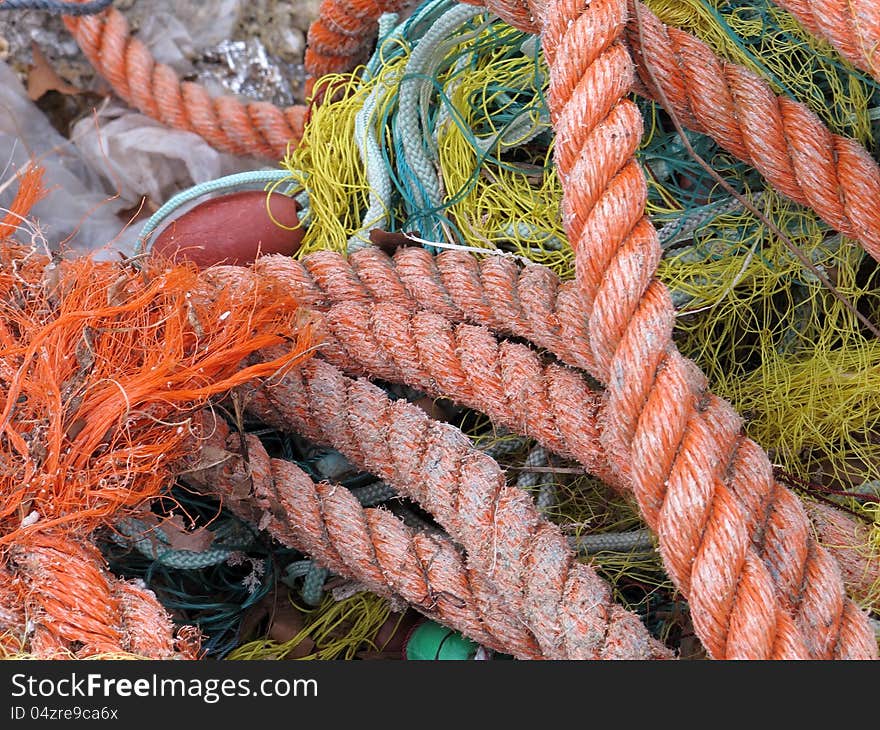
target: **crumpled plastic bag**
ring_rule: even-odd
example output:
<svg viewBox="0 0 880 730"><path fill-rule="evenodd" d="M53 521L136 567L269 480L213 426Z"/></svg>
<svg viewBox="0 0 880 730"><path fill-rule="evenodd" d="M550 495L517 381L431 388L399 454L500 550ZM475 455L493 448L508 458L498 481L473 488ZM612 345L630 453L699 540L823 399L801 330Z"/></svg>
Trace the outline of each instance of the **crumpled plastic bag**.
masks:
<svg viewBox="0 0 880 730"><path fill-rule="evenodd" d="M145 196L148 204L158 207L179 190L232 173L262 167L254 160L218 152L195 133L170 128L146 116L111 103L91 117L82 119L74 125L71 136L82 158L91 169L99 172L127 207L138 204Z"/></svg>
<svg viewBox="0 0 880 730"><path fill-rule="evenodd" d="M203 0L197 3L182 3L177 0L154 0L145 6L146 16L142 19L138 32L138 38L149 47L155 59L172 67L179 73L189 73L193 67L190 59L197 53L232 37L242 5L242 0ZM137 14L141 9L135 6L132 11Z"/></svg>
<svg viewBox="0 0 880 730"><path fill-rule="evenodd" d="M129 243L125 234L119 239L125 224L118 214L125 206L121 200L114 200L97 172L84 160L75 146L56 131L42 112L29 99L15 72L6 63L0 63L0 164L3 173L0 182L6 181L34 158L45 168L44 183L50 193L32 209L32 216L51 250L58 250L63 242L69 248L81 251L97 249L114 240L124 251ZM0 194L0 206L8 206L17 188L13 183Z"/></svg>

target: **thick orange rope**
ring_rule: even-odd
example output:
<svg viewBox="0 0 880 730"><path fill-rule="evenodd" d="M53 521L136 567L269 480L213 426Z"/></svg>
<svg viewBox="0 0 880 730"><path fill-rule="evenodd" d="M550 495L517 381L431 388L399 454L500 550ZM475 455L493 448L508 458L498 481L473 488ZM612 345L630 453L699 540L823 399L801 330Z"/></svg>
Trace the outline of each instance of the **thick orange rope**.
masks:
<svg viewBox="0 0 880 730"><path fill-rule="evenodd" d="M367 59L375 40L379 17L386 12L396 12L416 3L414 0L323 0L319 9L319 17L309 26L304 62L305 68L310 78L307 91L311 92L311 83L328 73L341 73L350 71Z"/></svg>
<svg viewBox="0 0 880 730"><path fill-rule="evenodd" d="M378 595L402 598L424 615L459 631L483 645L522 659L544 658L534 637L505 605L487 578L468 568L464 556L451 540L439 534L418 533L407 527L387 509L363 509L351 491L342 486L316 482L291 462L270 458L257 437L246 433L247 458L242 458L242 440L219 421L209 437L199 442L195 459L214 464L210 468L190 470L182 477L190 486L218 498L237 515L253 524L264 524L273 538L306 554L336 574L354 579Z"/></svg>
<svg viewBox="0 0 880 730"><path fill-rule="evenodd" d="M880 169L867 151L855 140L832 134L821 120L803 104L775 94L764 80L745 67L720 60L707 45L689 33L664 25L649 9L639 2L640 27L634 20L635 4L630 0L628 13L621 21L626 31L613 37L614 52L603 53L583 65L584 73L601 78L619 99L633 84L632 64L621 52L626 43L640 77L633 90L652 99L660 99L653 82L658 83L681 123L689 129L710 135L719 145L760 172L776 190L797 203L812 207L824 221L842 233L859 241L872 257L880 262ZM577 83L572 66L551 72L551 87L563 86L583 109L590 105L590 125L596 125L611 112L610 100L599 103L593 97L587 102L590 85ZM526 0L500 1L462 0L470 4L486 5L506 20L522 24ZM562 59L581 52L580 44L588 28L560 37ZM557 113L552 114L557 137L565 141L569 134L568 124L581 124L577 116ZM557 145L557 163L568 170L574 163L575 146ZM655 70L653 80L648 73L648 65ZM545 47L545 54L549 61L552 52ZM534 22L528 30L539 32Z"/></svg>
<svg viewBox="0 0 880 730"><path fill-rule="evenodd" d="M689 601L697 634L712 657L766 657L806 654L814 658L876 658L877 646L860 611L845 597L839 568L831 556L809 539L809 522L796 496L775 484L767 455L743 436L741 419L727 403L711 395L703 373L679 353L672 340L674 309L665 286L654 277L661 253L656 231L644 214L647 191L644 175L633 155L642 137L642 118L636 106L625 98L633 73L632 62L621 41L628 16L627 0L594 0L587 8L572 0L550 0L530 6L540 25L543 48L550 67L549 105L556 132L555 162L563 185L563 222L575 252L576 275L589 332L593 363L591 373L604 383L602 440L614 471L631 482L644 520L658 535L667 572ZM760 555L775 534L785 551L767 562ZM511 4L521 10L523 3L486 1L489 7L503 16Z"/></svg>
<svg viewBox="0 0 880 730"><path fill-rule="evenodd" d="M106 569L103 557L91 543L49 531L33 533L10 550L8 564L0 569L0 617L9 616L5 626L0 624L5 649L12 653L26 651L40 658L59 658L73 655L82 658L98 654L125 652L152 659L195 658L198 646L176 646L173 625L169 616L152 592L139 585L112 576ZM30 631L25 624L25 619L33 624Z"/></svg>
<svg viewBox="0 0 880 730"><path fill-rule="evenodd" d="M830 42L841 55L857 67L867 72L880 82L880 5L874 0L774 0L775 4L791 13L811 33Z"/></svg>
<svg viewBox="0 0 880 730"><path fill-rule="evenodd" d="M880 586L880 557L876 548L872 548L870 542L870 527L831 505L819 502L804 502L815 529L819 540L834 556L840 566L849 593L857 600L876 600L876 592Z"/></svg>
<svg viewBox="0 0 880 730"><path fill-rule="evenodd" d="M626 26L626 35L643 89L653 99L659 98L645 63L654 68L654 76L681 123L689 129L707 134L735 156L757 169L775 189L795 202L812 208L825 222L848 237L858 240L874 259L880 260L880 169L867 151L857 141L831 133L822 121L804 105L785 96L776 96L766 82L747 68L720 60L709 47L690 34L666 26L640 3L641 30L631 19ZM557 121L557 135L562 129Z"/></svg>
<svg viewBox="0 0 880 730"><path fill-rule="evenodd" d="M602 394L574 371L541 362L537 354L524 346L497 340L481 327L450 324L467 320L534 341L578 367L576 352L591 349L587 334L566 325L577 318L574 282L560 284L549 270L533 264L521 272L508 258L489 257L480 262L468 254L446 251L435 258L421 247L399 250L392 260L377 249L363 249L346 259L336 253L318 252L299 262L282 256L264 257L254 267L262 281L275 281L280 290L292 294L315 312L324 357L351 374L366 374L419 388L433 397L448 397L467 407L486 413L495 424L532 437L550 450L580 462L587 470L620 489L632 486L613 469L602 446L604 425ZM760 547L761 558L772 573L791 573L784 533L769 531ZM251 274L239 268L225 267L212 272L231 288L246 287ZM823 597L806 595L792 610L810 613ZM862 637L868 630L863 618L855 610L850 619L862 627ZM743 441L741 452L759 451L752 441ZM823 551L807 533L805 537L810 550ZM807 616L799 624L809 624Z"/></svg>
<svg viewBox="0 0 880 730"><path fill-rule="evenodd" d="M474 448L457 428L431 420L420 408L404 401L393 401L371 382L351 380L331 365L316 358L261 387L243 385L240 391L249 413L267 425L296 432L314 442L332 445L354 464L373 473L429 511L466 553L469 567L489 579L503 600L534 636L547 658L589 659L612 658L667 658L670 652L650 636L638 618L613 602L609 586L587 564L579 563L558 527L541 517L528 494L508 484L496 461Z"/></svg>
<svg viewBox="0 0 880 730"><path fill-rule="evenodd" d="M301 138L307 115L307 107L298 105L280 109L267 102L242 103L230 95L212 98L203 86L190 82L181 82L172 68L156 61L143 43L130 35L127 21L120 11L111 7L99 15L64 18L65 24L95 69L105 77L119 96L140 111L170 126L199 134L217 149L241 155L253 154L275 159L283 157L289 145L296 146Z"/></svg>

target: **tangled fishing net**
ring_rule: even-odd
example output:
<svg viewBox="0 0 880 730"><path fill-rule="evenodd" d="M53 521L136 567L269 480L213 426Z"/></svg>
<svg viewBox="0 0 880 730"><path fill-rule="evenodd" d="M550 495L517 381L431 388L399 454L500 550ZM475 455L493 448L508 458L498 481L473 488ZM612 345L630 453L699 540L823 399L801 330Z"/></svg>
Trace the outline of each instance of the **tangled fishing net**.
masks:
<svg viewBox="0 0 880 730"><path fill-rule="evenodd" d="M321 70L298 145L288 147L270 188L297 198L303 235L296 262L270 256L246 270L222 267L202 271L150 257L121 264L67 259L42 250L27 211L42 192L36 165L19 176L19 192L0 226L4 403L0 587L0 649L8 655L272 658L351 658L384 652L392 634L404 634L413 608L499 653L525 658L719 656L701 614L692 616L684 578L669 559L668 534L654 536L603 432L602 389L565 329L578 276L558 169L551 69L541 38L478 6L441 0L413 3L362 3L363 18L329 0L314 33L312 62ZM790 200L760 171L708 134L688 132L684 142L660 100L632 95L646 123L635 157L647 180L646 212L663 248L658 271L675 307L674 342L706 374L711 392L733 404L748 437L768 453L776 481L800 495L819 541L833 555L851 600L868 614L880 614L880 346L865 321L880 323L877 264L861 242L834 229L825 213ZM801 102L833 133L856 141L871 159L880 157L880 83L769 1L647 0L660 22L694 33L722 60L751 69L775 94ZM65 597L51 588L59 571L82 597L83 617L71 622ZM535 548L511 526L490 558L479 526L523 524ZM498 373L481 384L477 344L497 358ZM341 40L357 68L331 68L333 42ZM557 393L578 393L589 416L564 410ZM779 642L773 656L795 656L802 649ZM803 656L848 655L807 645ZM278 126L260 149L278 151ZM606 633L599 646L583 638L598 628ZM509 297L500 294L506 276L517 280ZM362 43L367 25L376 42Z"/></svg>

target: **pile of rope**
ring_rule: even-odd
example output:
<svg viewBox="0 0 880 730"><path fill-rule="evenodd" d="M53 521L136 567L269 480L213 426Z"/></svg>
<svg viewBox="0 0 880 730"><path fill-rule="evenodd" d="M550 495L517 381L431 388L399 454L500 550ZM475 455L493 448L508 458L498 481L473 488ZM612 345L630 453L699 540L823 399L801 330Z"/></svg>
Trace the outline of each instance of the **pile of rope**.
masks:
<svg viewBox="0 0 880 730"><path fill-rule="evenodd" d="M381 596L401 601L490 648L521 658L668 658L674 654L616 599L612 588L530 496L458 429L376 384L397 383L449 400L583 468L634 503L655 538L666 574L687 601L696 635L713 658L877 658L877 643L861 602L876 591L876 559L851 549L864 533L839 510L810 507L814 522L729 403L711 391L707 377L672 339L677 316L713 283L711 270L671 291L657 276L663 258L658 199L674 210L680 190L698 181L640 164L659 148L643 143L643 110L684 124L730 161L729 200L720 206L709 190L694 196L707 214L695 224L681 218L665 234L665 243L746 208L765 224L744 192L758 179L777 213L784 198L809 209L826 248L829 228L841 234L833 250L858 278L880 258L880 169L860 141L831 131L815 112L748 68L720 58L703 40L664 24L641 2L594 0L587 8L561 0L489 0L464 4L429 0L401 25L383 11L408 9L404 2L325 3L310 35L312 71L321 76L310 109L281 110L208 95L152 60L115 10L66 20L82 48L125 100L170 125L195 131L222 149L284 158L310 236L336 225L335 253L304 246L304 259L265 256L250 267L213 267L201 273L148 258L141 267L53 261L20 244L3 248L5 404L2 419L9 483L0 493L6 499L0 616L11 640L34 654L132 652L156 656L193 652L192 641L144 649L133 617L161 607L141 588L109 576L89 541L95 531L161 494L174 476L283 545ZM431 516L436 524L420 532L348 487L317 479L243 427L249 422L329 447ZM559 213L517 218L503 231L489 212L470 216L467 200L484 199L501 171L539 179L535 198L559 196ZM65 549L110 599L85 618L64 620L63 598L40 587ZM877 25L857 23L860 46L791 3L809 31L826 35L855 64L876 76ZM343 215L322 197L328 150L317 143L329 128L343 138L333 150L348 162L330 171L350 175ZM834 312L847 320L856 347L872 348L874 300L842 301L838 291ZM829 286L821 253L794 257L815 278L804 286ZM380 39L362 74L347 78L326 76L367 58L373 29ZM528 255L535 250L568 251L541 267ZM516 255L474 257L503 243L512 240ZM302 361L312 337L320 343L315 357ZM628 95L632 89L655 104L638 106ZM464 149L476 160L454 172ZM697 246L680 257L691 264L702 254ZM683 129L681 143L701 160ZM402 247L391 259L377 246ZM743 272L759 246L749 243ZM218 418L218 405L236 417Z"/></svg>

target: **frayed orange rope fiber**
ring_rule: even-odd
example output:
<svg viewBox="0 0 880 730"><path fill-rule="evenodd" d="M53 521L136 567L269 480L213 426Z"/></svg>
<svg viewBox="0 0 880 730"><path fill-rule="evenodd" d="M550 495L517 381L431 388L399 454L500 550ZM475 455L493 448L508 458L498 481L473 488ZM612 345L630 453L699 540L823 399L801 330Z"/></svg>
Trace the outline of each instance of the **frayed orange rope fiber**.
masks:
<svg viewBox="0 0 880 730"><path fill-rule="evenodd" d="M141 270L85 258L54 263L32 251L0 269L0 460L0 546L19 542L25 532L67 524L87 532L123 507L132 507L160 491L173 475L170 464L182 454L190 438L189 415L215 397L251 379L273 374L303 358L311 344L309 325L300 317L297 302L256 285L247 294L205 286L196 268L149 260ZM291 352L270 362L242 368L242 359L258 349L293 340Z"/></svg>
<svg viewBox="0 0 880 730"><path fill-rule="evenodd" d="M6 213L0 221L0 241L4 241L25 221L26 217L37 202L44 197L47 191L42 184L44 172L43 168L34 164L29 164L19 175L19 186L15 197Z"/></svg>

